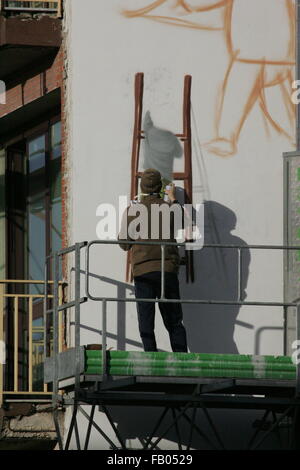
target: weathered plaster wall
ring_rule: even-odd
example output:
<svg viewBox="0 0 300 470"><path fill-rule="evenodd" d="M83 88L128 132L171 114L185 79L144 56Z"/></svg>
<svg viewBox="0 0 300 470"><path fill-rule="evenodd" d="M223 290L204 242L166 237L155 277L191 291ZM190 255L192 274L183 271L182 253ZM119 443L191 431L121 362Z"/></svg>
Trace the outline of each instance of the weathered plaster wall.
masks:
<svg viewBox="0 0 300 470"><path fill-rule="evenodd" d="M282 151L294 150L294 117L290 97L290 87L294 69L294 33L291 14L293 3L280 0L236 0L226 5L234 10L215 9L204 13L195 9L216 2L202 1L179 2L165 1L155 2L156 8L142 10L151 3L145 0L89 1L89 9L81 0L73 0L67 4L67 21L69 32L69 64L71 115L72 209L71 242L96 239L96 208L101 203L111 203L117 207L119 195L129 195L134 95L134 74L140 71L145 73L144 113L149 108L156 126L176 132L181 132L183 79L185 74L192 74L193 142L193 190L194 202L210 201L206 215L206 242L234 244L282 244L283 226ZM257 307L232 308L184 306L184 317L191 351L278 354L283 353L283 313L281 308ZM181 296L223 299L235 298L237 290L237 256L227 250L222 254L200 251L195 253L196 282L192 285L185 285L183 269L181 275ZM283 290L282 254L250 251L249 272L244 271L244 289L248 300L281 301ZM125 256L118 247L93 248L91 271L95 275L91 285L93 293L109 295L133 295L132 285L125 285ZM134 305L108 304L108 348L141 349ZM82 344L97 342L101 328L101 305L89 303L82 308ZM158 347L170 351L169 341L158 313L157 318Z"/></svg>

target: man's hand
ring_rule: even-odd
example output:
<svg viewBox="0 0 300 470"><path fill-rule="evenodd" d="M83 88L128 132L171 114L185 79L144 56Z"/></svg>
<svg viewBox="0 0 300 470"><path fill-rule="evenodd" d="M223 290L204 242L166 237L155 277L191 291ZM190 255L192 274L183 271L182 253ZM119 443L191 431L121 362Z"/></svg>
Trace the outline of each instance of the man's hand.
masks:
<svg viewBox="0 0 300 470"><path fill-rule="evenodd" d="M176 190L175 185L174 183L170 183L170 184L166 186L171 188L170 189L166 189L165 187L165 193L168 195L170 202L174 202L175 199L176 201L175 190Z"/></svg>

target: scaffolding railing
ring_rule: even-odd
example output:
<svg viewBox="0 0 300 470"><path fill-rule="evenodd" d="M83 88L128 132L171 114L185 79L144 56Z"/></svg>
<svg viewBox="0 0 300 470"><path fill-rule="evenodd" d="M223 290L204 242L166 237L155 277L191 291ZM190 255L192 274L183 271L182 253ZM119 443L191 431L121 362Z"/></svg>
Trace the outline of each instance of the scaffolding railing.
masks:
<svg viewBox="0 0 300 470"><path fill-rule="evenodd" d="M0 345L1 349L0 366L0 408L2 404L4 396L12 396L23 395L29 397L35 395L49 395L48 386L44 383L42 370L44 359L45 338L44 333L44 325L38 326L34 324L34 310L37 302L44 302L46 297L44 293L38 292L37 286L44 286L44 280L0 280ZM36 287L37 293L11 293L11 287L17 285ZM60 315L58 332L59 338L58 349L59 353L63 347L63 323ZM58 302L60 306L63 302L63 295L64 283L58 281ZM5 378L6 366L12 371L11 384L6 384ZM48 293L49 286L53 285L53 281L48 282L47 299L53 299L53 294ZM4 363L3 356L10 357L10 363ZM5 354L9 346L11 349L11 355ZM8 319L11 326L9 332L7 327ZM52 339L49 343L50 350L52 348ZM50 325L51 334L53 335L53 329ZM45 309L41 306L41 313ZM10 285L10 289L6 288Z"/></svg>
<svg viewBox="0 0 300 470"><path fill-rule="evenodd" d="M238 251L238 298L230 300L198 299L169 299L165 297L165 246L184 246L184 243L156 241L93 240L95 241L77 243L70 247L59 251L54 254L54 279L53 326L53 352L54 356L53 367L53 401L57 403L59 389L58 366L59 341L58 334L58 315L61 310L73 306L75 310L74 327L75 367L74 387L76 392L80 391L81 384L80 355L80 330L81 326L80 317L80 311L81 303L91 300L101 302L102 306L102 381L107 380L107 347L106 343L107 337L107 302L141 302L195 304L245 306L257 306L262 307L266 306L283 307L285 316L288 307L296 307L296 339L300 340L300 299L295 299L290 302L256 301L248 301L242 300L242 286L243 254L245 250L274 250L278 251L300 250L300 246L258 245L245 245L211 244L204 245L202 249L206 248L213 249L233 249ZM92 295L90 291L90 250L93 245L121 245L122 243L128 245L161 245L161 293L160 298L153 299L125 298L99 296ZM60 257L72 252L75 253L75 264L73 269L75 273L74 296L73 300L59 306L58 301L58 288ZM82 248L85 248L85 297L81 297L81 253ZM300 366L297 362L296 369L296 382L295 393L296 397L300 398ZM48 282L47 277L44 282Z"/></svg>
<svg viewBox="0 0 300 470"><path fill-rule="evenodd" d="M37 0L23 1L25 0L0 0L0 12L28 12L37 13L37 12L54 14L54 12L59 19L62 15L62 0L43 1Z"/></svg>

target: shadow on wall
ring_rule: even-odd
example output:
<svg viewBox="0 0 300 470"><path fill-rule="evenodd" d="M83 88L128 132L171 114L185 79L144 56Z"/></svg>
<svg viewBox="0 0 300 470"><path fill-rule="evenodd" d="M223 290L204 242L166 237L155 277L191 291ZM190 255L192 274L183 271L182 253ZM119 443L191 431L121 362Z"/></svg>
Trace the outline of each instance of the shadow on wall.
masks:
<svg viewBox="0 0 300 470"><path fill-rule="evenodd" d="M185 284L185 268L181 268L179 276L182 299L199 299L225 301L237 300L239 295L239 266L238 249L224 248L205 248L193 251L194 260L195 282L191 284ZM236 323L251 330L254 325L236 320L241 306L235 305L225 305L183 304L184 320L188 338L188 345L190 352L221 353L239 354L234 339L234 330ZM234 211L215 201L205 201L205 210L204 244L222 244L243 246L242 253L243 262L241 276L241 300L246 300L246 290L248 278L250 259L250 252L245 241L231 233L235 229L237 220ZM117 332L107 332L108 338L117 340L117 350L131 350L130 346L142 348L142 342L128 339L126 329L126 302L117 302ZM129 284L90 272L89 276L99 281L101 285L107 284L116 286L116 297L121 299L134 296L134 286ZM183 202L183 190L178 189L177 198ZM259 346L257 343L255 353L258 353ZM80 326L85 329L91 329L84 325ZM158 307L155 315L159 315ZM94 332L102 334L100 330Z"/></svg>
<svg viewBox="0 0 300 470"><path fill-rule="evenodd" d="M193 252L194 258L195 281L192 285L184 283L184 271L180 272L181 298L234 301L239 299L239 264L238 249L224 248L215 249L207 247ZM235 305L195 305L183 304L184 321L187 331L189 348L191 352L222 353L239 354L234 338L234 329L236 324L240 324L249 329L253 329L252 325L236 320L241 306ZM204 244L219 244L247 246L245 241L231 233L235 229L237 221L236 216L231 209L215 201L206 201L204 206L205 210ZM243 247L242 252L243 262L241 276L241 300L246 300L246 290L248 278L250 259L250 250Z"/></svg>
<svg viewBox="0 0 300 470"><path fill-rule="evenodd" d="M107 331L107 335L108 339L116 340L116 350L130 350L130 346L137 347L143 349L142 341L137 341L127 338L126 329L126 302L121 302L117 301L117 331L113 332L111 331ZM121 282L114 279L91 272L89 272L89 278L99 281L99 292L89 292L93 295L101 295L101 291L103 294L103 285L115 286L116 290L115 298L122 299L134 297L134 286L125 282ZM93 328L84 324L80 324L81 329L89 331L98 335L102 335L102 330ZM81 269L81 274L85 276L85 271Z"/></svg>
<svg viewBox="0 0 300 470"><path fill-rule="evenodd" d="M171 409L168 409L164 419L160 421L163 413L163 408L145 407L110 407L109 410L121 436L132 449L139 449L147 443L156 425L160 422L160 424L154 433L149 449L154 450L177 449L179 441L184 451L189 443L191 449L204 450L219 450L223 447L228 450L246 450L254 432L253 425L254 421L263 417L264 410L237 410L211 409L207 410L197 409L195 417L196 428L191 436L189 423L193 416L192 409L186 410L185 415L178 418L178 427L171 426L174 416ZM281 448L282 444L278 442L279 436L274 431L265 441L261 448L271 450ZM218 433L217 437L211 424L211 422ZM159 441L158 436L163 436L164 441ZM176 409L177 418L180 410Z"/></svg>
<svg viewBox="0 0 300 470"><path fill-rule="evenodd" d="M180 274L181 298L225 300L237 300L239 293L239 265L238 250L226 248L220 249L205 248L194 252L195 282L191 284L185 284L185 268ZM239 353L233 337L236 323L252 330L253 325L237 321L240 306L198 305L183 304L184 320L187 329L189 349L193 352ZM238 222L233 211L227 207L215 201L205 201L205 244L222 244L243 246L243 263L241 289L241 300L246 300L246 293L250 262L250 251L246 242L232 233ZM163 408L143 407L110 407L113 421L122 437L134 449L144 446L163 413ZM179 441L178 432L183 446L187 445L191 438L191 448L202 449L211 449L219 445L203 410L198 410L194 420L199 429L191 436L187 418L192 420L192 410L186 411L186 417L179 418L178 427L171 427L173 411L169 409L165 419L159 427L165 431L164 439L170 442L170 449ZM225 410L209 410L209 415L219 427L221 438L227 448L244 449L252 433L252 422L257 418L262 418L262 411L256 412ZM117 348L130 350L132 346L142 347L141 342L128 340L125 326L126 304L118 301L117 313L118 319L116 333L108 332L108 337L117 339ZM101 284L115 285L117 297L122 298L134 295L133 286L110 278L91 273L89 274ZM266 441L264 448L277 448L277 443L272 436ZM154 449L164 449L167 443L158 442ZM91 439L92 447L99 448L96 440ZM155 432L153 442L160 433ZM106 419L103 414L98 420Z"/></svg>
<svg viewBox="0 0 300 470"><path fill-rule="evenodd" d="M194 252L195 280L194 284L185 284L185 268L180 272L181 298L225 300L236 300L238 296L238 249L219 249L205 248ZM187 331L190 352L238 353L237 347L234 340L234 329L239 311L239 306L193 305L183 304L184 320ZM242 286L242 299L245 300L250 260L250 254L245 241L231 233L235 228L237 220L233 211L221 204L213 201L206 201L205 206L205 244L227 244L244 246L243 253ZM118 430L127 442L132 439L132 448L145 444L163 410L156 408L142 408L142 413L136 413L136 408L126 409L116 407L112 411ZM210 412L221 426L222 440L230 436L230 442L224 442L230 448L244 448L251 431L251 423L254 418L251 414L247 419L240 419L240 410L236 420L236 431L228 431L228 420L215 410ZM195 419L199 431L194 433L191 442L191 447L199 449L212 449L217 443L203 411L198 410ZM177 432L175 425L165 434L164 439L174 443L179 442L178 431L183 445L187 445L191 436L189 427L186 419L180 418ZM160 427L166 431L171 424L172 413L169 409L167 418ZM165 448L166 444L158 443L156 449ZM191 419L191 410L187 410L187 415ZM248 328L254 327L243 323ZM182 199L181 193L177 199ZM232 414L229 420L232 424Z"/></svg>

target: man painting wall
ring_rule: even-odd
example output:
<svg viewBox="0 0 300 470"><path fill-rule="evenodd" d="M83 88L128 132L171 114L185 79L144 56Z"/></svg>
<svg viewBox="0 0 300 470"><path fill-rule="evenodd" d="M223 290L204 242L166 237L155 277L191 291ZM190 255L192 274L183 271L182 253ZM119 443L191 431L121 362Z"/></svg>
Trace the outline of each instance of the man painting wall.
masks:
<svg viewBox="0 0 300 470"><path fill-rule="evenodd" d="M161 286L161 246L146 245L130 245L121 243L120 247L126 251L132 249L132 265L136 298L154 299L160 298ZM146 213L147 233L142 235L138 239L130 230L130 224L136 217L131 215L128 207L123 217L119 240L128 240L151 241L149 234L153 234L153 220L151 220L151 206L170 206L160 196L162 184L161 175L156 169L146 169L141 178L141 188L144 197L135 212ZM187 345L186 332L182 322L182 308L180 303L167 303L159 302L159 308L164 324L169 334L171 346L174 352L187 352ZM155 302L137 302L139 330L145 351L157 351L157 347L154 330L155 316ZM178 248L174 246L165 246L165 297L171 299L180 299L178 276L179 260ZM159 236L157 240L176 242L174 235L175 229L173 219L166 220L160 219L158 223L158 232ZM176 204L174 184L167 192L171 204ZM164 237L165 228L169 228L169 238ZM138 234L144 231L144 227L138 227ZM168 223L172 227L164 227Z"/></svg>

